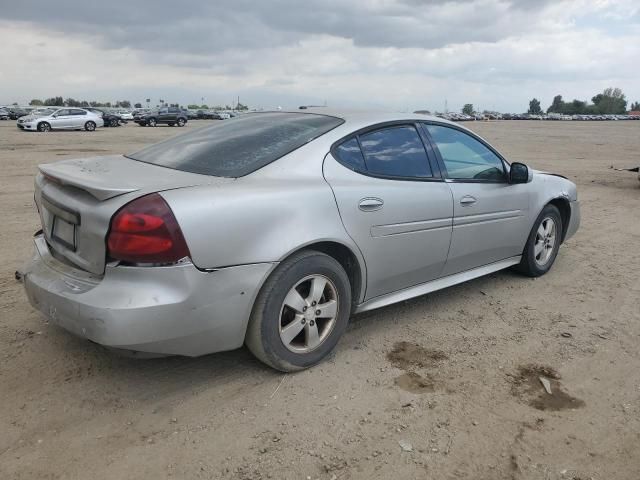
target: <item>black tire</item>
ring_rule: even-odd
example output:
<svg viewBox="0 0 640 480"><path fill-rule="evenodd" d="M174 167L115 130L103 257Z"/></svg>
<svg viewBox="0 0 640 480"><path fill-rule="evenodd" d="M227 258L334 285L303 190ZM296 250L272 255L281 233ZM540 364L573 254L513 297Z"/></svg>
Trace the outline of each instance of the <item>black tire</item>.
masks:
<svg viewBox="0 0 640 480"><path fill-rule="evenodd" d="M182 118L179 118L177 121L178 128L179 127L184 127L185 123L186 125L186 120Z"/></svg>
<svg viewBox="0 0 640 480"><path fill-rule="evenodd" d="M157 123L157 120L154 118L152 117L146 120L146 125L147 125L151 127L156 127Z"/></svg>
<svg viewBox="0 0 640 480"><path fill-rule="evenodd" d="M111 127L118 127L119 125L119 121L116 119L111 119L109 123Z"/></svg>
<svg viewBox="0 0 640 480"><path fill-rule="evenodd" d="M318 363L328 356L335 347L347 326L351 312L351 288L348 276L340 264L333 258L323 253L311 250L306 250L293 255L278 266L264 284L255 302L245 338L245 342L250 351L260 360L275 369L285 372L293 372L308 368ZM333 325L319 345L309 352L297 353L286 347L280 336L281 314L285 298L294 286L310 275L320 275L329 280L337 293L337 311Z"/></svg>
<svg viewBox="0 0 640 480"><path fill-rule="evenodd" d="M554 205L547 204L537 218L530 233L522 255L521 263L515 268L520 272L531 277L538 277L548 272L551 268L556 258L561 242L563 229L562 218L560 212ZM548 258L543 263L536 259L536 243L540 244L541 238L538 231L542 223L550 218L555 224L555 240Z"/></svg>
<svg viewBox="0 0 640 480"><path fill-rule="evenodd" d="M87 121L84 126L84 129L87 131L95 131L96 127L96 123L92 121Z"/></svg>
<svg viewBox="0 0 640 480"><path fill-rule="evenodd" d="M47 122L40 122L37 126L37 130L40 132L49 132L51 129L51 127L49 123Z"/></svg>

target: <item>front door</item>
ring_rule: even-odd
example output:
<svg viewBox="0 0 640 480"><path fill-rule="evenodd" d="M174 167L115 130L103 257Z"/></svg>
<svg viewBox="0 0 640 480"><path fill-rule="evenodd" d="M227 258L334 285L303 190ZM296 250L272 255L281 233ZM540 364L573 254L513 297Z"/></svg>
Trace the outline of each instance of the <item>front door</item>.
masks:
<svg viewBox="0 0 640 480"><path fill-rule="evenodd" d="M72 124L72 117L71 113L69 109L61 109L54 113L54 114L51 118L51 127L55 129L64 129L71 128Z"/></svg>
<svg viewBox="0 0 640 480"><path fill-rule="evenodd" d="M395 124L366 131L343 142L332 150L324 161L324 175L333 190L345 228L360 249L365 259L367 273L366 300L378 296L432 280L440 276L446 261L451 237L453 209L451 191L440 175L435 162L430 162L425 149L426 138L417 126L412 124Z"/></svg>
<svg viewBox="0 0 640 480"><path fill-rule="evenodd" d="M444 272L446 276L492 263L522 254L529 230L526 220L529 207L529 184L511 184L507 182L506 165L496 152L478 138L453 126L428 123L425 127L433 144L436 155L445 174L453 195L454 218L451 246Z"/></svg>

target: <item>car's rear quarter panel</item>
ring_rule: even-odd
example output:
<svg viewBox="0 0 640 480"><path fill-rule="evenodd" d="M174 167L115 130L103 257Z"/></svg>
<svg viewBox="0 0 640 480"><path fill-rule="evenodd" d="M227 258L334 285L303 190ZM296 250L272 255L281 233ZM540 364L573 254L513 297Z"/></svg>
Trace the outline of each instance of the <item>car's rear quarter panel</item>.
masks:
<svg viewBox="0 0 640 480"><path fill-rule="evenodd" d="M329 241L339 243L350 249L359 262L363 279L366 278L364 261L357 247L345 230L339 215L332 190L322 175L322 163L330 144L321 141L321 146L310 144L251 174L221 186L206 186L165 191L161 193L173 211L180 225L191 253L194 264L201 268L217 268L225 266L281 261L293 252L310 244Z"/></svg>

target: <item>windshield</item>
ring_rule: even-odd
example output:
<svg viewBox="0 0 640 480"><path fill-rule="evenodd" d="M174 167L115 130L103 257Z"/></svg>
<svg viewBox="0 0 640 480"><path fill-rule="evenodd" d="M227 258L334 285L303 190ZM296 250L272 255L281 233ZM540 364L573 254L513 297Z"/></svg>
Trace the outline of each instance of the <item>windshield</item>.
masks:
<svg viewBox="0 0 640 480"><path fill-rule="evenodd" d="M299 113L270 112L249 114L212 125L159 143L127 156L129 158L161 166L199 174L226 177L240 177L251 173L313 140L343 123L342 119L324 115Z"/></svg>

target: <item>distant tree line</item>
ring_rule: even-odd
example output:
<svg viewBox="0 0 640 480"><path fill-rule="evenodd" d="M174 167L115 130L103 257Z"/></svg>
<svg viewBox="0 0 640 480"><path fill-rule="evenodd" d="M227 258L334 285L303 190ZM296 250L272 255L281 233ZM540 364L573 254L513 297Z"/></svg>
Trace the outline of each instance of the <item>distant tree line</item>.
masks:
<svg viewBox="0 0 640 480"><path fill-rule="evenodd" d="M70 97L66 99L60 96L56 96L44 100L38 99L32 99L28 104L32 106L61 106L86 108L87 107L98 107L131 108L131 104L128 100L118 101L113 103L111 102L101 102L95 101L77 100Z"/></svg>
<svg viewBox="0 0 640 480"><path fill-rule="evenodd" d="M61 96L46 98L45 100L37 99L32 99L29 104L32 106L56 106L77 107L84 108L88 107L127 108L132 108L131 102L127 100L114 102L101 102L95 101L77 100L70 97L65 99ZM205 104L201 105L189 104L188 109L196 109L209 110L210 108L216 110L233 110L246 111L249 107L239 102L234 106L226 105L224 106L218 105L211 107ZM177 103L170 103L160 100L160 103L165 106L185 108ZM134 104L134 108L142 108L142 104L139 102ZM157 108L162 105L156 105Z"/></svg>
<svg viewBox="0 0 640 480"><path fill-rule="evenodd" d="M225 106L219 105L209 106L206 104L200 105L194 104L190 104L186 107L189 109L198 110L228 110L245 111L249 109L248 106L241 103L236 103L238 104L234 106L226 105Z"/></svg>
<svg viewBox="0 0 640 480"><path fill-rule="evenodd" d="M547 108L547 113L555 113L569 115L578 115L583 114L590 115L625 114L627 111L627 101L623 92L618 88L614 88L610 87L591 98L592 104L582 100L576 99L569 102L564 101L562 95L556 95L553 100L552 104ZM529 103L529 108L528 113L533 114L539 114L543 113L539 100L533 98ZM636 102L630 105L630 110L640 110L640 102Z"/></svg>

